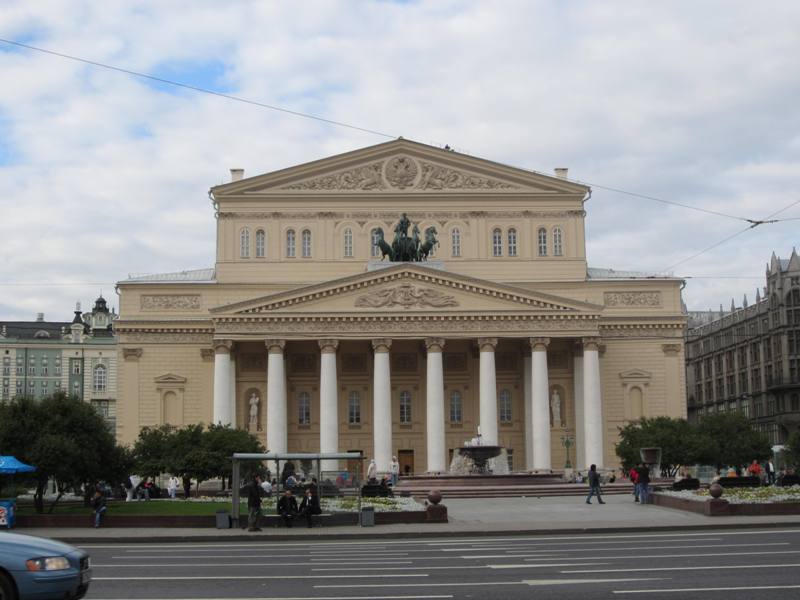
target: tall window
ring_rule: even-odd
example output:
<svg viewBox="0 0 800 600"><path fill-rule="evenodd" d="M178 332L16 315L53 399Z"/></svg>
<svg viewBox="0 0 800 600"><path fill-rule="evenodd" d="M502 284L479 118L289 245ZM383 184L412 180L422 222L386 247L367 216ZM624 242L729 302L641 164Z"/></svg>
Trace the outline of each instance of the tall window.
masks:
<svg viewBox="0 0 800 600"><path fill-rule="evenodd" d="M378 245L379 240L379 236L377 228L371 230L371 257L377 257L381 256L381 251Z"/></svg>
<svg viewBox="0 0 800 600"><path fill-rule="evenodd" d="M311 234L310 230L303 230L302 235L302 255L305 259L311 257L311 249L312 251L311 242Z"/></svg>
<svg viewBox="0 0 800 600"><path fill-rule="evenodd" d="M499 395L499 417L501 423L512 423L512 399L511 392L507 389L503 389Z"/></svg>
<svg viewBox="0 0 800 600"><path fill-rule="evenodd" d="M240 258L250 258L250 233L248 228L243 228L240 233Z"/></svg>
<svg viewBox="0 0 800 600"><path fill-rule="evenodd" d="M265 258L265 231L260 229L256 233L256 258Z"/></svg>
<svg viewBox="0 0 800 600"><path fill-rule="evenodd" d="M544 228L540 228L538 231L538 256L547 256L547 230Z"/></svg>
<svg viewBox="0 0 800 600"><path fill-rule="evenodd" d="M557 226L553 228L552 236L553 234L553 256L563 256L563 236L562 229Z"/></svg>
<svg viewBox="0 0 800 600"><path fill-rule="evenodd" d="M294 258L296 255L296 237L294 229L289 229L286 233L286 256L289 258Z"/></svg>
<svg viewBox="0 0 800 600"><path fill-rule="evenodd" d="M507 234L508 244L508 256L512 257L517 256L517 232L515 228L509 229Z"/></svg>
<svg viewBox="0 0 800 600"><path fill-rule="evenodd" d="M93 375L93 390L96 392L102 392L106 391L107 383L107 368L103 365L98 365L94 368Z"/></svg>
<svg viewBox="0 0 800 600"><path fill-rule="evenodd" d="M449 404L449 419L450 423L458 424L462 423L463 413L462 396L460 392L456 390L453 390L450 395Z"/></svg>
<svg viewBox="0 0 800 600"><path fill-rule="evenodd" d="M400 424L410 424L412 419L411 412L411 393L408 391L402 391L400 395Z"/></svg>
<svg viewBox="0 0 800 600"><path fill-rule="evenodd" d="M343 243L344 241L344 257L353 257L353 236L352 231L349 227L344 230Z"/></svg>
<svg viewBox="0 0 800 600"><path fill-rule="evenodd" d="M348 423L351 425L357 425L361 423L361 410L360 393L357 391L350 391L348 398Z"/></svg>
<svg viewBox="0 0 800 600"><path fill-rule="evenodd" d="M301 425L310 425L311 419L311 401L310 394L305 391L299 393L298 398L298 423Z"/></svg>
<svg viewBox="0 0 800 600"><path fill-rule="evenodd" d="M461 257L461 233L459 228L453 228L451 232L451 255L454 257Z"/></svg>
<svg viewBox="0 0 800 600"><path fill-rule="evenodd" d="M502 234L501 229L497 228L493 230L492 241L492 252L493 256L502 256Z"/></svg>
<svg viewBox="0 0 800 600"><path fill-rule="evenodd" d="M72 373L75 375L80 375L81 373L81 364L78 360L74 360L73 362L72 360Z"/></svg>

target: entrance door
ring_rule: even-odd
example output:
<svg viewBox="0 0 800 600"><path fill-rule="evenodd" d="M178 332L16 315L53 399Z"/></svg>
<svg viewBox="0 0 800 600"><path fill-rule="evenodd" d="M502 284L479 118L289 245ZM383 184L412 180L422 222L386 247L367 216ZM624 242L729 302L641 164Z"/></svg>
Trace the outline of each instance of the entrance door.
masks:
<svg viewBox="0 0 800 600"><path fill-rule="evenodd" d="M398 450L398 461L400 468L400 476L409 476L414 474L414 451L409 449L410 450Z"/></svg>

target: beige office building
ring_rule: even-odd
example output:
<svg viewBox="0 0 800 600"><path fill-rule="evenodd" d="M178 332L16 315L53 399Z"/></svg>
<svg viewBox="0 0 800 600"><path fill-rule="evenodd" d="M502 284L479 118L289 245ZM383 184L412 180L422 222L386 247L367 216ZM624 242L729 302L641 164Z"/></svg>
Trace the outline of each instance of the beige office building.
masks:
<svg viewBox="0 0 800 600"><path fill-rule="evenodd" d="M217 228L216 265L204 270L132 277L120 282L119 365L118 438L130 444L143 426L220 422L250 429L272 451L308 452L361 450L384 471L395 454L406 473L441 472L447 469L452 451L480 432L484 443L506 446L514 470L562 469L567 459L564 438L573 437L572 463L617 466L614 446L619 426L642 416L686 416L681 280L587 267L584 220L589 188L568 181L565 168L552 177L401 139L251 178L234 168L231 182L211 189ZM390 247L396 235L428 249L432 226L439 241L425 261L409 262L382 260L381 239Z"/></svg>

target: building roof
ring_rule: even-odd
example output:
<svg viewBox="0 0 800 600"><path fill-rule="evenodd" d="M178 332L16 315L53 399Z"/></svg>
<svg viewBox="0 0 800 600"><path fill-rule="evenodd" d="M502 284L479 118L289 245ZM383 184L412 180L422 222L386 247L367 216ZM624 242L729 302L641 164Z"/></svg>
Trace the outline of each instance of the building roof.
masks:
<svg viewBox="0 0 800 600"><path fill-rule="evenodd" d="M26 321L21 322L17 321L0 321L0 331L5 326L5 337L19 339L43 339L62 340L62 328L69 332L70 322L64 322Z"/></svg>
<svg viewBox="0 0 800 600"><path fill-rule="evenodd" d="M660 273L636 271L625 271L603 268L597 268L587 267L587 279L592 280L623 279L679 279L672 273Z"/></svg>
<svg viewBox="0 0 800 600"><path fill-rule="evenodd" d="M212 283L216 282L214 268L206 268L204 269L186 270L177 272L148 274L129 274L128 278L119 282L120 284L139 283L171 283L175 282L184 283Z"/></svg>

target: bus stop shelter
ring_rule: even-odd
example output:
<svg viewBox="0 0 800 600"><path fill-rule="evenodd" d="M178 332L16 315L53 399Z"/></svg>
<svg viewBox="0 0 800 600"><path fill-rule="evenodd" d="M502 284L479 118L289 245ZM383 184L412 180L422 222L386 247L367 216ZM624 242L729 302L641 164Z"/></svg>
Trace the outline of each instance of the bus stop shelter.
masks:
<svg viewBox="0 0 800 600"><path fill-rule="evenodd" d="M234 453L232 457L232 476L231 480L232 494L232 506L231 523L233 527L238 527L240 514L241 464L245 462L255 461L261 463L267 462L275 464L275 472L280 474L281 463L286 463L287 461L310 462L315 465L315 472L319 479L321 497L323 478L325 472L338 472L338 470L322 471L325 464L338 463L338 461L357 461L358 467L354 475L354 486L357 490L362 470L361 464L364 459L363 452L325 453L281 453L269 452L267 453ZM277 488L272 492L277 493Z"/></svg>

